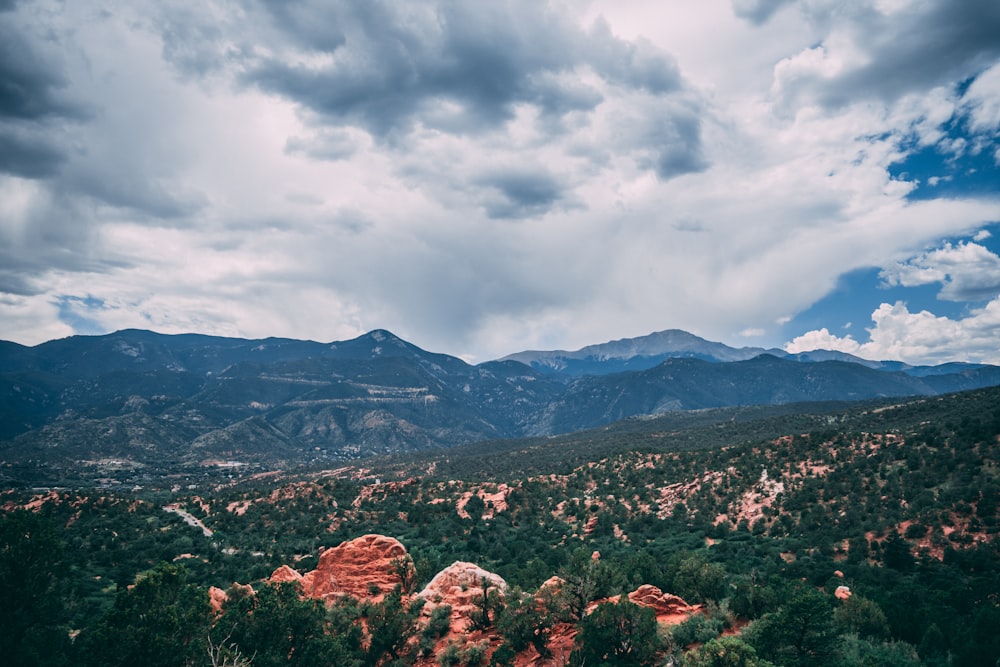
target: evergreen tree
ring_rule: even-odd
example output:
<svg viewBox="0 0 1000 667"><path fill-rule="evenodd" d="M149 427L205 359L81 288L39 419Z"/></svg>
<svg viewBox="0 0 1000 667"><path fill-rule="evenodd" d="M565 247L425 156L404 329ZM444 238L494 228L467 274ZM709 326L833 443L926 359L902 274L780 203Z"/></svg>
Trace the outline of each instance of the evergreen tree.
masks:
<svg viewBox="0 0 1000 667"><path fill-rule="evenodd" d="M49 518L26 510L0 515L0 622L0 655L7 664L30 666L55 666L67 663L69 647L67 617L64 601L67 568L63 561L63 546Z"/></svg>
<svg viewBox="0 0 1000 667"><path fill-rule="evenodd" d="M876 602L858 595L853 595L841 603L835 611L834 616L837 625L843 632L848 633L852 632L863 638L870 639L886 639L890 633L888 621L885 614Z"/></svg>
<svg viewBox="0 0 1000 667"><path fill-rule="evenodd" d="M162 562L154 569L140 576L133 587L119 590L112 607L93 627L80 634L78 641L81 664L105 667L142 665L146 667L180 667L203 660L207 652L207 641L210 625L210 611L207 590L188 583L185 568Z"/></svg>
<svg viewBox="0 0 1000 667"><path fill-rule="evenodd" d="M835 664L839 637L834 623L832 603L829 596L812 589L804 589L778 611L766 615L753 624L747 634L747 639L761 656L783 666L794 667L815 667Z"/></svg>
<svg viewBox="0 0 1000 667"><path fill-rule="evenodd" d="M538 605L532 596L513 593L497 624L506 644L517 654L532 645L541 658L546 659L551 655L548 643L555 620L547 604Z"/></svg>
<svg viewBox="0 0 1000 667"><path fill-rule="evenodd" d="M334 664L348 666L360 664L360 631L354 623L357 616L356 610L342 605L326 610L323 601L301 598L298 583L264 584L257 593L240 595L234 589L223 616L216 624L215 634L228 633L229 641L245 655L253 656L253 667L275 667L289 665L308 667Z"/></svg>
<svg viewBox="0 0 1000 667"><path fill-rule="evenodd" d="M380 602L372 605L365 612L369 636L369 644L364 657L364 664L372 667L381 664L385 657L395 662L402 657L409 639L417 633L416 622L424 600L418 599L408 605L403 605L401 593L398 587Z"/></svg>
<svg viewBox="0 0 1000 667"><path fill-rule="evenodd" d="M721 637L710 641L685 656L683 662L684 667L773 667L773 663L759 657L753 647L736 637Z"/></svg>
<svg viewBox="0 0 1000 667"><path fill-rule="evenodd" d="M653 664L662 645L654 612L649 608L637 606L623 595L617 603L606 602L599 605L595 610L580 621L574 650L570 657L570 666L583 667L593 665L604 665L608 667L640 667Z"/></svg>

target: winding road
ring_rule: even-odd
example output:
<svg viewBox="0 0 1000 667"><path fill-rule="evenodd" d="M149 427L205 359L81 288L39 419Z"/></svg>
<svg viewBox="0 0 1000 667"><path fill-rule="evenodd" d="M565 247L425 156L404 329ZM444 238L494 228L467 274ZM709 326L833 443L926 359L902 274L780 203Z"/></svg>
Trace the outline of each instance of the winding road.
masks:
<svg viewBox="0 0 1000 667"><path fill-rule="evenodd" d="M165 511L177 514L187 523L190 525L201 529L203 533L206 537L213 537L213 531L204 525L200 519L181 509L176 505L168 505L163 507Z"/></svg>

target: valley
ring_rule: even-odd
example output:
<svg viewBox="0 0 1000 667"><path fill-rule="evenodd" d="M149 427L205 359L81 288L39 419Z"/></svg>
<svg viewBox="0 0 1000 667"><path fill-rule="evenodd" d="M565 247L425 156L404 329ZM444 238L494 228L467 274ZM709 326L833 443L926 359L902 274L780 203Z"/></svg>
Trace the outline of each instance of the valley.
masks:
<svg viewBox="0 0 1000 667"><path fill-rule="evenodd" d="M637 629L652 618L644 649L613 664L703 664L712 650L744 655L742 664L790 664L987 665L1000 655L993 628L1000 617L998 572L1000 389L989 388L940 397L708 410L637 419L565 436L479 443L444 451L406 452L340 465L236 473L233 478L174 480L138 489L8 490L3 496L5 524L28 522L48 537L33 546L52 550L36 563L47 564L60 626L80 635L64 652L83 664L110 664L100 633L127 629L154 642L162 626L138 626L128 610L141 599L152 608L186 591L219 610L189 619L192 646L223 642L231 656L257 654L254 664L280 664L281 640L240 620L253 607L262 616L292 613L324 630L295 637L297 645L328 657L294 664L539 665L590 664L609 624L628 617ZM818 616L801 647L777 632L778 623L805 606ZM459 577L434 604L423 590L439 576ZM391 559L364 555L372 538L397 546ZM139 575L158 581L156 590L129 588ZM165 505L200 521L206 531L162 510ZM335 567L324 562L347 549L356 554ZM31 590L33 604L53 603ZM156 664L181 664L176 653ZM554 577L566 584L545 594ZM483 590L482 571L496 583Z"/></svg>
<svg viewBox="0 0 1000 667"><path fill-rule="evenodd" d="M20 350L2 362L7 394L3 441L0 504L0 643L19 665L252 665L439 666L734 665L993 665L1000 656L1000 469L1000 387L987 385L994 367L875 368L848 360L785 360L770 354L730 362L692 358L690 346L646 369L571 376L509 360L472 366L452 357L428 354L382 331L337 345L164 337L129 332L80 342L66 355Z"/></svg>
<svg viewBox="0 0 1000 667"><path fill-rule="evenodd" d="M77 336L29 348L12 344L0 345L0 482L10 487L146 486L168 476L188 482L308 466L335 466L367 457L414 453L521 438L545 438L610 426L623 420L683 415L692 411L937 395L1000 384L1000 368L978 364L947 364L936 367L908 367L899 363L872 362L835 353L775 356L781 351L726 347L677 330L585 348L575 353L525 353L473 366L448 355L427 352L381 329L349 341L321 343L283 339L248 340L189 335L170 336L133 330L102 336Z"/></svg>

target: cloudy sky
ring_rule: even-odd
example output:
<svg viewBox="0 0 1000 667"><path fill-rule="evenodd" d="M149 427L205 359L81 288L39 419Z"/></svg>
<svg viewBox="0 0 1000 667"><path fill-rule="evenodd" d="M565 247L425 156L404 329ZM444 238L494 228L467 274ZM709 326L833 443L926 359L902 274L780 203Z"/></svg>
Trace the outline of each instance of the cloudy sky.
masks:
<svg viewBox="0 0 1000 667"><path fill-rule="evenodd" d="M0 338L30 344L78 333L103 333L127 327L248 337L283 336L333 342L383 327L424 348L482 361L524 349L568 349L675 327L733 345L842 349L867 357L933 363L951 359L1000 361L1000 2L985 0L500 0L485 2L433 0L248 0L100 1L0 0Z"/></svg>

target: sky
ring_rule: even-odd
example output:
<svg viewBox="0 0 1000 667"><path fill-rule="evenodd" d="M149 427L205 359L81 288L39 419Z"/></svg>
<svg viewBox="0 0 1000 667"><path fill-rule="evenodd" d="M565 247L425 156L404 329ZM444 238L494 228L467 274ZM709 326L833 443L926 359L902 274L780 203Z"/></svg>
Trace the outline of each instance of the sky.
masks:
<svg viewBox="0 0 1000 667"><path fill-rule="evenodd" d="M567 349L674 328L733 346L779 347L793 352L822 348L917 364L957 360L1000 364L1000 4L993 0L498 0L487 2L431 0L82 0L0 0L0 338L28 345L76 334L99 334L127 328L258 338L273 336L338 342L381 327L425 349L481 362L525 349Z"/></svg>

